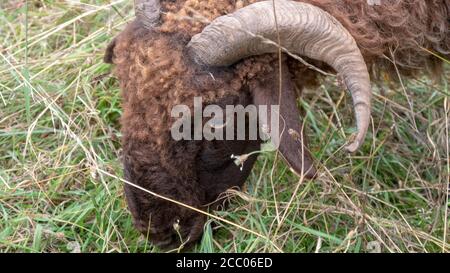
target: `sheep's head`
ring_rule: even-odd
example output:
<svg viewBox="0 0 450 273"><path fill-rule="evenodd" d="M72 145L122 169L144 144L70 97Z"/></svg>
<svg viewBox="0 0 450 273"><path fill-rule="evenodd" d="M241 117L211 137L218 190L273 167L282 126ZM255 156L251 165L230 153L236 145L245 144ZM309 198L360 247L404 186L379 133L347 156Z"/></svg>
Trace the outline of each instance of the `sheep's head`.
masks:
<svg viewBox="0 0 450 273"><path fill-rule="evenodd" d="M314 177L316 171L304 140L300 114L297 108L295 87L284 57L278 63L277 58L268 57L269 64L261 65L265 57L250 57L279 51L275 44L263 42L262 38L277 41L278 35L284 50L324 62L336 69L353 95L358 129L356 139L346 148L353 152L361 145L368 127L370 112L370 87L369 78L365 64L353 38L332 16L311 5L289 1L276 1L275 10L271 1L262 1L243 8L230 15L219 17L189 41L183 34L165 34L158 30L160 3L155 0L135 0L137 19L107 47L105 62L115 63L124 99L124 113L122 118L125 179L154 193L180 202L203 211L223 192L244 183L256 159L256 153L259 149L260 139L252 140L246 135L244 140L177 140L172 137L171 130L174 120L170 115L174 106L185 103L190 106L195 96L203 97L206 104L213 104L224 110L227 105L256 106L280 105L278 112L268 112L264 118L258 113L256 120L247 119L244 128L247 133L253 121L261 131L278 132L276 145L281 155L296 174L309 178ZM127 184L124 191L137 228L153 242L164 247L176 245L186 241L192 242L201 237L205 216L184 206L167 201ZM224 126L223 136L229 130L236 132L236 124ZM274 9L278 16L278 33L275 27L273 15ZM236 113L225 112L224 120L233 119ZM273 119L281 121L275 125L266 122ZM242 164L237 164L232 155L238 156Z"/></svg>

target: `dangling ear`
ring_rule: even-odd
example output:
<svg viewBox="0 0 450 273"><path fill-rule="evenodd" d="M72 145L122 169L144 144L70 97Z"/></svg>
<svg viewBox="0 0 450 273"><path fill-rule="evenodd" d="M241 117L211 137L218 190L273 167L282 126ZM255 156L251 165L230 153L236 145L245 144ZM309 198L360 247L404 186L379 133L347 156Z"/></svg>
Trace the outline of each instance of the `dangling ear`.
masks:
<svg viewBox="0 0 450 273"><path fill-rule="evenodd" d="M300 113L298 109L296 101L297 97L291 75L285 62L283 61L281 69L281 82L282 86L281 91L281 98L279 98L280 93L279 88L280 84L279 69L262 79L261 78L253 80L250 84L250 88L253 96L253 101L256 106L267 105L267 119L263 119L259 114L259 126L267 126L270 131L274 132L271 127L272 115L278 115L270 110L271 105L279 105L279 128L278 133L280 133L278 150L287 163L296 174L308 178L312 178L317 174L310 154L307 148L305 137L303 133L303 125L300 119Z"/></svg>
<svg viewBox="0 0 450 273"><path fill-rule="evenodd" d="M116 43L116 38L114 38L109 44L106 49L103 59L104 62L106 63L113 64L114 50Z"/></svg>

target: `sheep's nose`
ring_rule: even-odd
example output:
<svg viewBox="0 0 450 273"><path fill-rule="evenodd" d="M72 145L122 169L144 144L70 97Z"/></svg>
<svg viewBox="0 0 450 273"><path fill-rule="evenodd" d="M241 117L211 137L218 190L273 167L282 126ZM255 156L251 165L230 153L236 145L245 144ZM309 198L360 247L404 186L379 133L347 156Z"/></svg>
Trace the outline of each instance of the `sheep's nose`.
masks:
<svg viewBox="0 0 450 273"><path fill-rule="evenodd" d="M176 219L172 224L171 228L167 227L166 229L162 230L156 231L156 229L150 228L150 232L148 238L154 245L162 249L177 248L181 245L188 247L200 239L203 233L203 228L206 218L204 215L191 215L190 219L180 220Z"/></svg>

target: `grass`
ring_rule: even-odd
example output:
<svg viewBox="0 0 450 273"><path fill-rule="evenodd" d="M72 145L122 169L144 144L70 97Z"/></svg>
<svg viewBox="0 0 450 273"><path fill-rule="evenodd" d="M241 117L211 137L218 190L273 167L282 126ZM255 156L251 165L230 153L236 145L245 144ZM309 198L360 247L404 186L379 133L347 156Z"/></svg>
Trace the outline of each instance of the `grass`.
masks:
<svg viewBox="0 0 450 273"><path fill-rule="evenodd" d="M110 74L112 66L102 63L102 55L107 43L134 17L130 1L120 0L112 2L90 0L72 1L34 0L25 5L23 0L12 0L0 3L0 252L160 252L134 229L123 196L122 170L120 163L120 98L117 80ZM313 181L303 181L292 175L283 163L275 160L275 154L262 154L242 192L229 191L233 205L228 210L211 213L202 241L189 251L204 252L450 252L448 207L448 195L450 168L449 147L450 92L448 82L450 74L447 66L443 81L436 83L425 77L413 80L403 79L404 87L391 87L388 83L375 89L373 105L373 123L364 147L353 156L342 151L343 145L352 132L353 115L349 96L328 77L318 90L306 90L299 105L305 113L312 151L319 167L319 177Z"/></svg>

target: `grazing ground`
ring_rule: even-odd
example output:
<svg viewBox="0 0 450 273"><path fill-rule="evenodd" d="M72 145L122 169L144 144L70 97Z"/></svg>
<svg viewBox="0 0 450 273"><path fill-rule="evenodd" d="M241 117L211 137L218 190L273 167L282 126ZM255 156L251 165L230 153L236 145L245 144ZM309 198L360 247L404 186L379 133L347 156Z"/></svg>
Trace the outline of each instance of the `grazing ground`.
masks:
<svg viewBox="0 0 450 273"><path fill-rule="evenodd" d="M123 196L123 185L120 161L120 95L117 79L111 75L112 66L102 63L102 54L108 42L133 18L132 1L65 1L43 0L9 0L0 2L0 252L159 252L134 229ZM263 153L242 192L230 191L231 205L226 211L213 212L206 226L203 240L190 251L205 252L450 252L449 209L448 193L450 168L449 148L450 92L448 83L450 72L448 64L443 79L434 81L424 76L414 80L403 79L402 85L392 86L387 82L374 88L373 123L363 148L354 155L347 155L341 148L352 132L353 114L349 95L336 84L333 78L324 79L322 86L316 90L306 90L298 104L305 116L307 132L311 141L310 147L319 166L319 177L313 181L299 181L273 153Z"/></svg>

